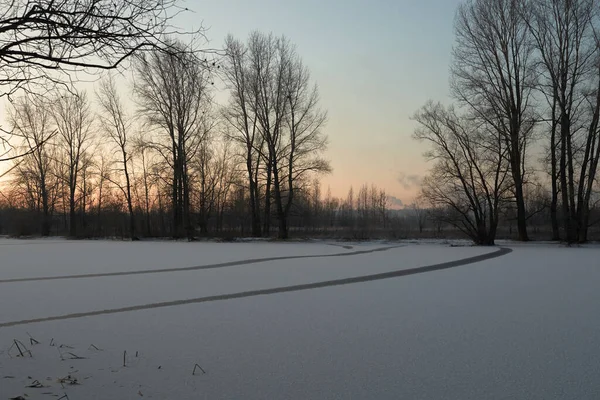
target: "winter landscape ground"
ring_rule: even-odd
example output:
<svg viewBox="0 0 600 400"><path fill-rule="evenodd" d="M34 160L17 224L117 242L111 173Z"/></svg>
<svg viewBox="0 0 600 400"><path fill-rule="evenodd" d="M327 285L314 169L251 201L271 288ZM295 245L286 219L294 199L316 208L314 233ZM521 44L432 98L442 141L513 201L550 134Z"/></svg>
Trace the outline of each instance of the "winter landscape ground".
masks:
<svg viewBox="0 0 600 400"><path fill-rule="evenodd" d="M274 243L266 242L228 243L131 242L4 239L0 241L0 398L53 399L436 399L600 399L600 246L569 248L556 244L521 245L509 242L487 248L420 242L327 243L323 242Z"/></svg>

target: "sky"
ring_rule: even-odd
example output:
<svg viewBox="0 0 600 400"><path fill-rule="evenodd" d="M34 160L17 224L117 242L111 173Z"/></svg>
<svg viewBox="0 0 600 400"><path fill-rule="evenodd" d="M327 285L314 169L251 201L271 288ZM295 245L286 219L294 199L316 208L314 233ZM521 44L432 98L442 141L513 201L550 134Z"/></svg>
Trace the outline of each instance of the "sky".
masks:
<svg viewBox="0 0 600 400"><path fill-rule="evenodd" d="M324 129L329 141L326 157L330 160L334 172L321 178L323 195L330 188L333 196L345 198L351 185L356 191L363 184L374 184L386 191L395 207L412 202L418 193L420 180L427 172L429 165L422 156L427 147L411 138L416 124L409 118L429 99L447 102L449 98L448 84L450 59L453 42L453 25L455 10L462 0L210 0L188 0L184 4L191 10L179 16L175 24L189 31L202 27L206 29L206 48L221 49L227 33L244 40L254 30L286 36L297 46L297 50L319 87L322 108L328 111L328 122ZM89 92L93 97L93 86L88 85ZM2 101L2 112L7 107Z"/></svg>
<svg viewBox="0 0 600 400"><path fill-rule="evenodd" d="M328 156L334 173L321 179L325 190L329 186L334 196L345 197L351 185L356 189L365 183L374 184L406 203L411 202L418 191L418 183L429 167L422 155L426 147L411 138L415 125L409 117L429 99L447 101L449 64L453 41L454 13L461 0L309 0L295 1L273 0L228 0L208 1L188 0L187 5L193 12L182 17L183 27L197 28L201 23L207 29L208 47L220 49L228 32L243 40L254 30L286 36L293 42L319 87L322 107L328 111L329 118L325 130L329 138Z"/></svg>

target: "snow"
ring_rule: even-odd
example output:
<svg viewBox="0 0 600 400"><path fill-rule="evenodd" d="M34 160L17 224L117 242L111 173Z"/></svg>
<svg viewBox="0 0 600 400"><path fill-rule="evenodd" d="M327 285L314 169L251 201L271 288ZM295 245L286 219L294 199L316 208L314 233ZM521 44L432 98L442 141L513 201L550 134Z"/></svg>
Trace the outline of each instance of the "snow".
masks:
<svg viewBox="0 0 600 400"><path fill-rule="evenodd" d="M108 241L29 240L21 242L13 240L0 240L0 250L3 264L0 270L0 279L43 276L55 276L75 274L117 272L176 267L184 267L234 261L245 259L309 254L334 254L340 252L340 248L324 243L312 244L308 243L280 244L275 245L267 242L243 243L224 243L212 242L196 243L160 241L152 242L130 242Z"/></svg>
<svg viewBox="0 0 600 400"><path fill-rule="evenodd" d="M0 289L0 322L19 320L160 302L310 283L411 268L464 258L464 250L433 245L425 251L419 246L393 248L387 251L347 257L332 257L270 261L262 263L193 271L127 276L113 276L85 279L73 279L7 283ZM177 252L171 256L171 265L181 251L190 255L194 252L212 261L217 259L216 251L223 251L227 260L237 254L236 260L242 259L247 246L232 244L215 247L199 244L190 244L186 246L174 246ZM63 260L67 265L74 265L78 262L86 265L85 270L99 272L106 261L101 257L107 243L99 243L98 247L85 247L85 255L77 251L65 252ZM391 247L367 245L356 246L352 249L337 248L335 252L325 252L324 245L296 245L301 248L287 253L291 256L317 254L347 254L351 252ZM153 259L165 254L169 244L164 243L153 248L149 247L143 256L153 268L158 266ZM285 248L280 249L278 244L263 248L263 257L274 255L283 256ZM37 274L47 274L54 265L60 270L60 262L53 260L46 264L44 259L44 268ZM28 260L24 265L35 265L38 252L29 254L24 252L20 257ZM476 255L492 252L490 248L471 248L469 254ZM18 308L7 306L27 293L27 301L22 302ZM16 272L12 268L9 277L14 278ZM137 253L124 259L139 257ZM28 276L32 276L32 268L28 268ZM0 279L4 279L4 274L0 268ZM15 259L19 258L13 253Z"/></svg>
<svg viewBox="0 0 600 400"><path fill-rule="evenodd" d="M437 399L546 399L563 398L594 399L600 397L600 347L598 343L600 300L600 248L568 248L552 245L509 245L514 251L505 256L451 269L365 283L80 318L0 327L0 399L27 394L33 399L68 394L69 399L117 399L166 398L247 399L283 398L292 399ZM404 243L402 247L361 255L272 261L213 269L79 279L0 283L0 324L18 320L298 284L412 268L489 253L496 249ZM0 279L79 273L186 267L249 258L292 255L332 254L381 248L393 245L380 243L352 244L352 249L320 243L180 243L56 242L46 245L35 240L31 246L7 240L0 244ZM12 339L20 339L32 352L34 357L16 357ZM77 377L81 385L62 387L55 379L69 375ZM71 352L86 359L60 360L60 352ZM36 379L48 387L38 389L24 388ZM48 346L52 338L57 345L68 344L72 349ZM208 372L191 374L196 363ZM17 260L24 269L22 276L14 264ZM31 346L28 334L41 343ZM127 349L127 363L123 368L123 352Z"/></svg>

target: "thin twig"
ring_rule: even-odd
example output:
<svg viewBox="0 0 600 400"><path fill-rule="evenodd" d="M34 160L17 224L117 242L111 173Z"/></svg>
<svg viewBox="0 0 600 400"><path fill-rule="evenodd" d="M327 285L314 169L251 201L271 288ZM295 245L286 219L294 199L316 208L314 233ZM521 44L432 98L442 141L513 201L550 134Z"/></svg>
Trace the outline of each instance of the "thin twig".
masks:
<svg viewBox="0 0 600 400"><path fill-rule="evenodd" d="M206 375L206 372L200 365L196 363L194 367L192 375L195 375L196 369L200 369L204 375L205 373Z"/></svg>
<svg viewBox="0 0 600 400"><path fill-rule="evenodd" d="M19 345L17 340L15 338L14 340L14 344L17 348L19 352L21 357L24 357L23 351L21 349Z"/></svg>
<svg viewBox="0 0 600 400"><path fill-rule="evenodd" d="M86 359L86 357L82 357L75 354L71 352L69 352L65 353L69 355L72 356L68 358L72 359Z"/></svg>
<svg viewBox="0 0 600 400"><path fill-rule="evenodd" d="M26 334L29 336L30 340L30 345L32 345L32 346L41 343L35 339L28 333Z"/></svg>
<svg viewBox="0 0 600 400"><path fill-rule="evenodd" d="M42 388L45 386L38 380L33 380L31 384L26 387L30 388Z"/></svg>
<svg viewBox="0 0 600 400"><path fill-rule="evenodd" d="M33 357L32 352L28 349L26 347L23 343L16 339L14 339L14 344L11 348L16 346L19 352L21 357L25 357L25 354L29 354L29 357Z"/></svg>

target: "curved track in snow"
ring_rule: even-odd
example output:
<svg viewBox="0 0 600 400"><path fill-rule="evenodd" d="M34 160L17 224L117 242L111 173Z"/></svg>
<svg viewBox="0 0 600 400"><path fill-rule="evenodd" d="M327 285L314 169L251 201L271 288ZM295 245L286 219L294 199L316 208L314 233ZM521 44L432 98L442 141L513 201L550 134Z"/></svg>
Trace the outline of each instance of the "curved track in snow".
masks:
<svg viewBox="0 0 600 400"><path fill-rule="evenodd" d="M0 328L43 322L72 319L95 316L128 312L209 302L245 298L266 295L309 290L389 279L453 268L500 257L513 252L508 248L500 248L493 252L458 260L425 266L382 273L346 278L311 283L226 294L179 300L162 302L133 306L69 314L40 318L0 323ZM133 275L140 274L177 271L184 271L214 268L255 263L267 261L304 258L331 257L337 257L371 253L379 251L383 251L402 246L392 246L372 250L344 253L331 255L276 257L261 259L248 260L204 266L150 271L138 271L121 273L96 274L53 277L16 279L0 281L1 283L40 280L73 279L103 276Z"/></svg>
<svg viewBox="0 0 600 400"><path fill-rule="evenodd" d="M259 258L250 259L188 267L168 268L120 272L100 273L38 277L0 279L0 284L5 283L10 283L40 281L65 280L68 279L80 279L121 276L151 274L175 272L184 272L189 271L214 269L259 263L273 261L316 258L343 257L368 254L380 252L402 247L406 245L396 245L367 250L331 254L315 255L276 256L275 257Z"/></svg>

